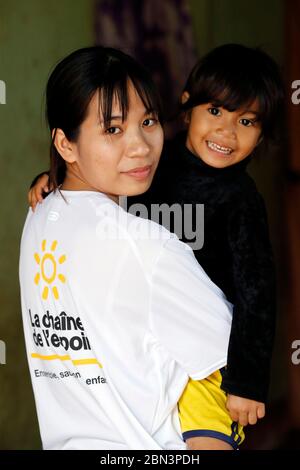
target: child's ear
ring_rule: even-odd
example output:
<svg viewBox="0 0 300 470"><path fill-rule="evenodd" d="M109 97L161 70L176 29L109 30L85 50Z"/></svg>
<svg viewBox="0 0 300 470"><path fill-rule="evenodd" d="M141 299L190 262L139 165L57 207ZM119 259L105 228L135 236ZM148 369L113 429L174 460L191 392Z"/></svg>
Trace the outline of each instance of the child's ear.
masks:
<svg viewBox="0 0 300 470"><path fill-rule="evenodd" d="M257 148L260 144L264 139L264 137L262 133L258 140L256 146Z"/></svg>
<svg viewBox="0 0 300 470"><path fill-rule="evenodd" d="M58 152L65 161L69 163L74 163L76 160L76 156L74 150L74 144L69 141L65 135L65 134L61 129L57 128L52 131L52 138L54 138L54 144Z"/></svg>
<svg viewBox="0 0 300 470"><path fill-rule="evenodd" d="M183 113L183 119L185 124L189 124L190 123L191 111L192 110L187 110L187 111ZM190 96L190 94L186 91L184 91L181 97L181 103L184 105L188 100Z"/></svg>
<svg viewBox="0 0 300 470"><path fill-rule="evenodd" d="M191 119L191 110L186 111L183 115L183 119L185 124L189 124Z"/></svg>
<svg viewBox="0 0 300 470"><path fill-rule="evenodd" d="M181 97L181 103L184 104L187 102L190 96L188 92L186 91L184 91Z"/></svg>

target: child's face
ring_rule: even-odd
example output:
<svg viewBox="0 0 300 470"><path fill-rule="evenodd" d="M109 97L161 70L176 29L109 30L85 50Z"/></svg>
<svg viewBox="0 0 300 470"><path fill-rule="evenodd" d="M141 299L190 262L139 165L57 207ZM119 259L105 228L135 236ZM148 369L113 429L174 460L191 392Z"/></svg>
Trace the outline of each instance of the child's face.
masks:
<svg viewBox="0 0 300 470"><path fill-rule="evenodd" d="M200 158L207 164L216 168L224 168L236 164L249 156L258 143L261 135L261 124L256 121L258 109L258 103L254 102L251 106L231 112L221 107L217 108L210 104L203 104L192 108L190 118L187 136L186 145L191 152Z"/></svg>
<svg viewBox="0 0 300 470"><path fill-rule="evenodd" d="M90 103L87 116L80 128L79 136L76 142L71 144L72 152L67 161L67 178L69 169L72 183L72 174L80 175L80 179L76 181L74 189L87 190L98 190L114 197L122 195L136 195L145 192L150 186L160 158L163 144L163 129L154 115L147 112L144 105L132 85L129 84L128 94L129 108L126 120L122 123L122 113L118 103L114 102L112 108L112 117L110 127L106 128L99 115L98 106L98 93L94 96ZM66 184L66 189L71 189L70 184Z"/></svg>

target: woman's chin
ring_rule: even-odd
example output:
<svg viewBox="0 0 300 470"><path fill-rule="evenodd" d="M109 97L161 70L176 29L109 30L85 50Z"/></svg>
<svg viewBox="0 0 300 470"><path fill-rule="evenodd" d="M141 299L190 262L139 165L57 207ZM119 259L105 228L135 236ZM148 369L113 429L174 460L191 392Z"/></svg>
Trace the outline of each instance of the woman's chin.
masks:
<svg viewBox="0 0 300 470"><path fill-rule="evenodd" d="M149 189L150 185L146 188L142 188L135 190L130 190L125 193L127 194L121 194L118 196L125 196L129 197L138 196L143 194Z"/></svg>
<svg viewBox="0 0 300 470"><path fill-rule="evenodd" d="M136 196L140 195L144 193L150 188L152 181L152 179L139 184L135 184L134 186L128 188L126 192L126 194L122 194L122 195L130 197L131 196Z"/></svg>

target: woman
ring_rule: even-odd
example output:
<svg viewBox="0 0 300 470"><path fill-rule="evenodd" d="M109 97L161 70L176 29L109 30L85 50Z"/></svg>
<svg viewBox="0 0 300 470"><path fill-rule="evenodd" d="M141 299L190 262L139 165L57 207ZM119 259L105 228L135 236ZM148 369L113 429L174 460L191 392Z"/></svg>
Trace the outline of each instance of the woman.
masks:
<svg viewBox="0 0 300 470"><path fill-rule="evenodd" d="M30 210L24 228L21 246L20 273L23 318L29 365L32 379L43 445L47 449L185 449L178 418L177 403L189 378L201 380L225 365L231 321L231 306L220 289L208 278L195 259L191 249L159 224L128 214L118 204L119 196L132 196L141 194L149 188L159 160L163 142L159 103L154 86L147 73L129 56L111 48L93 47L76 51L59 63L50 77L47 87L47 117L52 138L50 178L55 190L34 213ZM58 189L58 180L64 182Z"/></svg>

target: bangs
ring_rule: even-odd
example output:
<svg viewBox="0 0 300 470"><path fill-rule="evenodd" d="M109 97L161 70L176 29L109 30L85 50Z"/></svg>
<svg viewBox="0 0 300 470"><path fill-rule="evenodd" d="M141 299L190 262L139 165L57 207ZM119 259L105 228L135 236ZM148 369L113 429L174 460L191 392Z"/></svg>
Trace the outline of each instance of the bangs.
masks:
<svg viewBox="0 0 300 470"><path fill-rule="evenodd" d="M197 90L191 95L191 99L187 103L187 107L190 108L201 104L210 103L217 107L222 107L231 112L244 109L248 110L256 100L258 104L257 117L257 121L264 121L268 115L268 104L265 98L265 88L254 77L249 79L249 75L244 76L240 69L238 73L232 74L226 70L222 73L212 74L206 77L201 77L198 82Z"/></svg>
<svg viewBox="0 0 300 470"><path fill-rule="evenodd" d="M147 75L141 68L138 70L125 70L118 61L110 65L109 69L105 75L105 81L98 85L99 95L99 113L106 126L110 126L112 118L112 108L115 103L121 110L122 123L127 118L129 107L128 90L129 82L131 82L136 92L143 104L147 113L154 114L159 121L162 122L162 112L160 99L154 85Z"/></svg>

